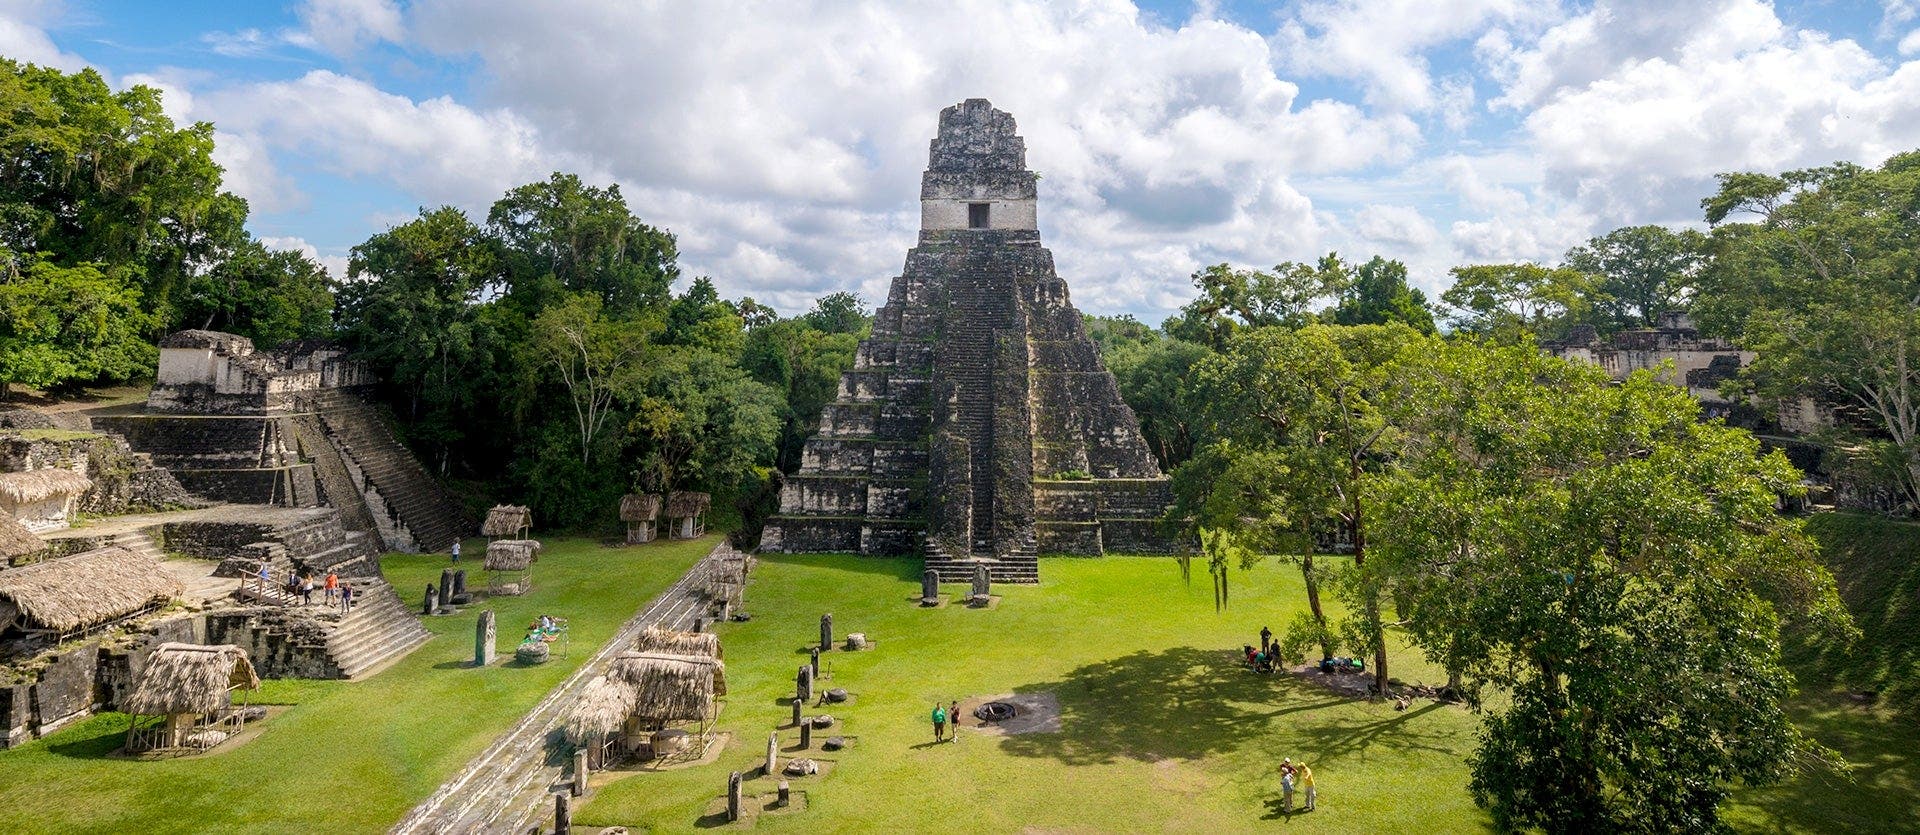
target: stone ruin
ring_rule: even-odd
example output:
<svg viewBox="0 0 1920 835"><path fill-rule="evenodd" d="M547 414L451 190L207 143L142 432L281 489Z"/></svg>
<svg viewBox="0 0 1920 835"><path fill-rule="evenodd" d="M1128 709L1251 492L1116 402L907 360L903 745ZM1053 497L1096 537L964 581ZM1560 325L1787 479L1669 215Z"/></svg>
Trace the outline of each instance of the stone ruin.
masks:
<svg viewBox="0 0 1920 835"><path fill-rule="evenodd" d="M240 645L262 677L359 678L423 644L431 635L378 573L382 550L440 549L469 524L428 472L394 438L381 415L361 394L372 381L363 367L326 344L304 340L261 353L243 336L188 330L162 340L156 383L142 409L111 406L52 415L25 410L0 411L0 473L12 473L10 487L58 485L48 475L86 486L69 506L93 517L82 528L45 524L1 539L0 574L20 585L28 572L52 577L107 552L122 555L114 566L155 571L172 555L199 559L206 574L169 595L185 605L157 610L141 601L61 620L38 602L34 613L57 624L0 617L0 748L43 734L96 710L117 708L151 647L166 641ZM311 606L279 586L299 570L320 578L331 571L354 589L356 604L350 614L315 592ZM85 600L125 587L135 574L94 573L47 592ZM457 571L430 592L435 607L468 597ZM37 507L0 507L0 514L46 518ZM243 583L266 565L273 584Z"/></svg>
<svg viewBox="0 0 1920 835"><path fill-rule="evenodd" d="M1011 116L979 98L943 110L922 184L920 236L840 385L838 399L822 411L818 433L806 442L800 470L783 484L780 512L768 521L761 548L778 552L850 552L879 555L922 553L945 582L967 582L973 565L986 565L997 582L1037 583L1039 552L1097 555L1107 551L1168 552L1178 545L1161 527L1171 492L1084 325L1036 232L1037 176L1025 166L1025 147Z"/></svg>
<svg viewBox="0 0 1920 835"><path fill-rule="evenodd" d="M385 417L365 395L375 380L363 365L328 343L302 339L263 353L244 336L190 329L161 339L155 384L142 411L94 416L94 427L126 439L132 448L172 472L186 489L216 501L301 507L328 506L338 509L347 528L375 539L376 550L435 551L448 547L471 523L462 509L389 430Z"/></svg>

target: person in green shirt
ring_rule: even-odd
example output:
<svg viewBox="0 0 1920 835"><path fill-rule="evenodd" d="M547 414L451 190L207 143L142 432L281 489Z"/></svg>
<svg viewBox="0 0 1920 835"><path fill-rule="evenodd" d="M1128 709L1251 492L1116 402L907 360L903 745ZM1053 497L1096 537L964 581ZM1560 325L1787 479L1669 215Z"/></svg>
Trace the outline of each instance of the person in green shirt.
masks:
<svg viewBox="0 0 1920 835"><path fill-rule="evenodd" d="M946 710L941 706L936 703L932 713L932 720L936 741L944 741L946 724L948 719Z"/></svg>

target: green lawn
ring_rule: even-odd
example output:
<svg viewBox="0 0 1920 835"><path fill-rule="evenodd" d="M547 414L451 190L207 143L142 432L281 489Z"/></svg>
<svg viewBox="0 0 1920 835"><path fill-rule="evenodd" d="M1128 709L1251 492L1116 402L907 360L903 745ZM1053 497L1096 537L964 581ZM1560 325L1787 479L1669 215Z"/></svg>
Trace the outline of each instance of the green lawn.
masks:
<svg viewBox="0 0 1920 835"><path fill-rule="evenodd" d="M718 763L677 771L636 774L604 787L575 818L583 823L678 831L714 823L702 817L732 769L749 770L763 757L767 730L786 721L794 673L824 611L834 613L837 632L863 631L879 642L877 650L824 656L834 685L854 693L855 704L835 710L858 743L839 755L830 775L795 783L809 795L805 814L763 818L759 826L776 830L1227 831L1267 827L1336 832L1472 831L1486 828L1464 789L1474 718L1461 709L1421 703L1401 714L1388 705L1348 701L1283 676L1259 676L1243 670L1234 655L1266 625L1279 629L1304 603L1298 570L1271 563L1237 577L1231 610L1216 614L1204 576L1190 589L1165 557L1044 560L1042 586L1005 588L997 610L916 609L918 561L841 557L763 556L746 596L751 622L721 625L731 687L721 724L734 738ZM1062 703L1062 732L1001 738L970 734L956 744L933 746L927 717L933 702L1012 691L1051 691ZM1312 762L1322 794L1320 811L1279 821L1276 767L1284 755ZM1434 681L1441 677L1408 652L1394 658L1396 677Z"/></svg>
<svg viewBox="0 0 1920 835"><path fill-rule="evenodd" d="M122 714L100 715L15 750L0 752L0 832L87 831L144 832L375 832L385 830L486 746L586 659L647 601L685 572L716 540L703 540L612 550L588 540L551 540L535 567L535 590L529 596L491 601L499 619L499 646L509 657L525 623L543 612L572 617L573 646L569 657L535 667L469 668L477 609L425 621L437 636L394 666L364 682L268 681L254 700L294 705L268 723L259 737L232 749L194 758L146 762L105 758L120 744L127 720ZM390 555L384 561L387 576L407 596L438 578L445 555Z"/></svg>

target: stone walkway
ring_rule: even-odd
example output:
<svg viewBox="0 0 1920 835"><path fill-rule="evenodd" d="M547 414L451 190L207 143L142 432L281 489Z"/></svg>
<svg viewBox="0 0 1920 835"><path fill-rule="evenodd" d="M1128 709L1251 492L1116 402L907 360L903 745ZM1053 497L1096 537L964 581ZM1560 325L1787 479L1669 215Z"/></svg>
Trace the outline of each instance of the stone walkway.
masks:
<svg viewBox="0 0 1920 835"><path fill-rule="evenodd" d="M553 810L552 792L563 789L572 754L564 739L564 726L573 706L590 681L608 669L614 656L633 647L641 631L652 625L687 630L706 609L705 578L732 549L723 541L682 577L629 620L597 654L553 690L520 721L390 830L397 835L424 833L515 833L548 823Z"/></svg>

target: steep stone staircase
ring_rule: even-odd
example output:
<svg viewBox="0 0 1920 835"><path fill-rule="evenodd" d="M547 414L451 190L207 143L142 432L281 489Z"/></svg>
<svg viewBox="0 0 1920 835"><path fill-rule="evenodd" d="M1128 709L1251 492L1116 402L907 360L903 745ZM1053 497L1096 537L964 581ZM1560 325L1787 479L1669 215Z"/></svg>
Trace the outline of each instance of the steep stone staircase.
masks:
<svg viewBox="0 0 1920 835"><path fill-rule="evenodd" d="M433 634L401 599L391 585L383 582L367 584L355 582L355 607L327 636L327 649L345 678L356 680L369 676L431 639Z"/></svg>
<svg viewBox="0 0 1920 835"><path fill-rule="evenodd" d="M359 477L377 493L391 514L407 529L417 550L428 552L447 548L473 525L458 504L395 437L376 408L353 392L331 390L312 395L307 405L317 415L323 431L335 450L358 470Z"/></svg>

